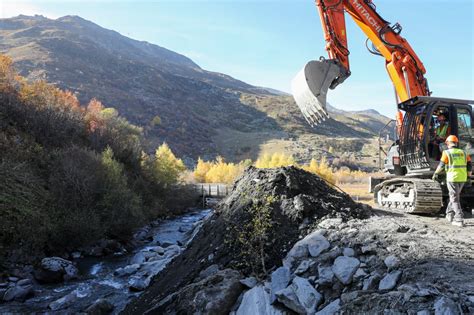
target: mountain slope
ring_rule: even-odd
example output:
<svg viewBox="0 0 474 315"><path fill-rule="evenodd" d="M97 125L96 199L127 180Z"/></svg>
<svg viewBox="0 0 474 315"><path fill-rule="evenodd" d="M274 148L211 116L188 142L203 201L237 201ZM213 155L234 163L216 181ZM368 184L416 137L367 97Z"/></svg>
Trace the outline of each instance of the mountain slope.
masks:
<svg viewBox="0 0 474 315"><path fill-rule="evenodd" d="M43 78L75 93L83 103L95 96L107 106L116 108L133 123L144 127L150 150L165 140L180 155L195 159L198 155L210 158L220 153L230 160L244 157L255 158L260 147L270 140L305 135L318 135L344 137L370 137L376 134L378 126L385 124L387 118L382 116L369 116L361 114L337 114L326 124L316 129L309 128L299 112L291 97L273 90L250 85L223 74L207 71L201 68L189 58L156 45L128 38L114 31L105 29L91 22L76 16L67 16L54 20L39 16L20 16L9 19L0 19L0 51L12 57L20 73L32 80ZM237 140L232 143L224 143L221 138L233 134ZM241 138L248 138L249 142L244 145L239 143Z"/></svg>

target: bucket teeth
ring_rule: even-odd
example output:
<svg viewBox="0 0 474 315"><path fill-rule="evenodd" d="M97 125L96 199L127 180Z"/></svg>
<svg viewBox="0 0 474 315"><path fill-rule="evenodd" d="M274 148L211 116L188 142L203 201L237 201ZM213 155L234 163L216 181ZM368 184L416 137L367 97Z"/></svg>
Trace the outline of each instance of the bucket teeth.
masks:
<svg viewBox="0 0 474 315"><path fill-rule="evenodd" d="M306 120L311 126L315 126L324 121L329 117L326 108L327 91L336 79L341 76L341 68L334 60L322 60L320 61L310 61L295 77L292 82L292 91L294 99Z"/></svg>

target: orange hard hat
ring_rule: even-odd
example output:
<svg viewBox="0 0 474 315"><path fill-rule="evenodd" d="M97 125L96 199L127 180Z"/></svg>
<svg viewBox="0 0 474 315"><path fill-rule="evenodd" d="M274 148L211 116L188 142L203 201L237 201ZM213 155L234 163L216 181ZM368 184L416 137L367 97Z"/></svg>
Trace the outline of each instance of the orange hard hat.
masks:
<svg viewBox="0 0 474 315"><path fill-rule="evenodd" d="M451 142L458 143L459 141L457 137L458 136L453 135L449 135L451 136L448 136L445 142Z"/></svg>

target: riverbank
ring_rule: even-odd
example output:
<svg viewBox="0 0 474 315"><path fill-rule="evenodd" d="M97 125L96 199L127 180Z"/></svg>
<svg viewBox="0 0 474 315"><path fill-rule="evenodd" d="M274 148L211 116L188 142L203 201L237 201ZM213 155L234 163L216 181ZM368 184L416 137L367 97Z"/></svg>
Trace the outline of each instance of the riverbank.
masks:
<svg viewBox="0 0 474 315"><path fill-rule="evenodd" d="M195 210L184 215L169 219L155 221L136 231L132 239L125 246L117 242L104 241L99 245L81 249L72 252L69 258L77 270L76 279L54 284L42 284L33 277L32 271L23 270L23 276L3 278L0 282L0 297L11 299L13 292L22 293L15 300L3 301L0 305L0 313L11 312L15 313L59 311L69 313L83 312L90 307L110 309L114 313L118 313L132 299L140 295L143 290L147 288L150 283L151 278L163 270L170 261L184 250L211 212L208 208L207 210Z"/></svg>

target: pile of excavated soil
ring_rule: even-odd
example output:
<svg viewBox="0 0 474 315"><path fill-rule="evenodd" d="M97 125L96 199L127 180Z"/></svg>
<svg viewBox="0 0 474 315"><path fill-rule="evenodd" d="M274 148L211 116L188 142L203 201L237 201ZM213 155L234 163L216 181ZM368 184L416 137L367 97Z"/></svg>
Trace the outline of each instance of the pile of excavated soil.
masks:
<svg viewBox="0 0 474 315"><path fill-rule="evenodd" d="M125 313L170 313L178 309L183 310L182 305L187 305L184 313L207 312L211 309L219 309L221 313L227 313L232 302L218 303L219 297L214 298L213 306L208 303L194 304L189 301L205 295L209 301L213 299L208 286L215 286L217 291L222 287L230 288L225 298L239 296L244 287L234 281L237 277L234 272L230 280L224 283L224 276L220 276L218 270L224 275L229 274L228 267L239 273L243 278L252 274L264 277L263 271L271 271L280 265L282 260L294 243L314 229L321 220L331 218L336 225L352 219L361 219L369 217L370 211L367 206L355 202L347 195L333 188L318 176L294 167L270 169L257 169L250 166L236 182L230 195L220 203L215 213L207 221L182 255L178 256L164 271L157 276L148 290L126 308ZM264 234L262 248L265 258L265 266L249 266L249 260L253 257L248 252L252 245L252 236ZM200 288L196 286L200 283L207 284Z"/></svg>

